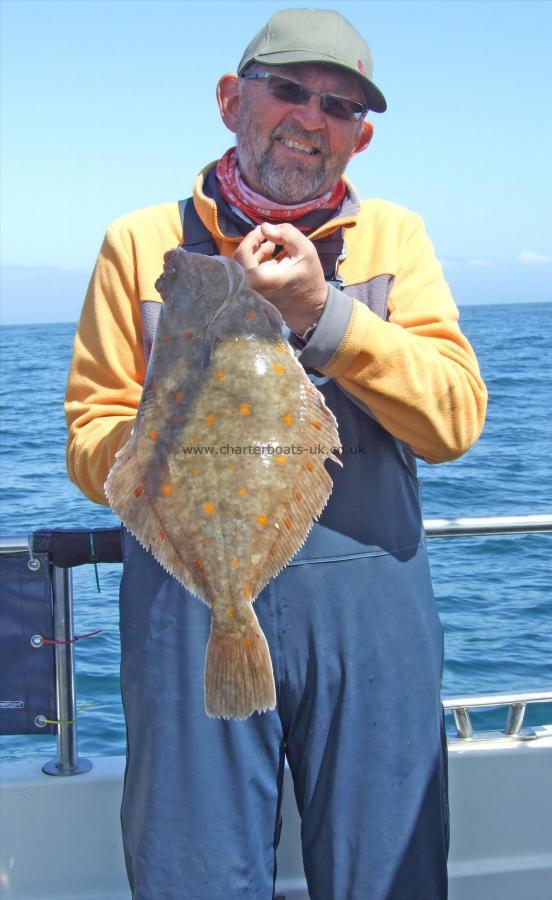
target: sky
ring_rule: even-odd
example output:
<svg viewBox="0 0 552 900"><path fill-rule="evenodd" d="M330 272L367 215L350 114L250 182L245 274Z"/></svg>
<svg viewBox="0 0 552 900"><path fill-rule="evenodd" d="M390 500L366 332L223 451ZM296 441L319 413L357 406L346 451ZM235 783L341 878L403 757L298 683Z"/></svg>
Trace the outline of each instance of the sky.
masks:
<svg viewBox="0 0 552 900"><path fill-rule="evenodd" d="M309 4L253 0L0 0L2 55L1 86L0 319L4 324L77 320L88 280L108 224L128 211L189 196L194 175L234 143L220 120L214 94L219 75L235 70L247 43L277 9ZM363 197L384 197L421 214L459 304L552 301L552 186L550 176L552 153L552 2L545 0L386 0L343 2L317 0L318 7L339 9L366 38L375 59L374 80L388 99L388 112L370 117L376 129L372 145L349 164L348 173Z"/></svg>

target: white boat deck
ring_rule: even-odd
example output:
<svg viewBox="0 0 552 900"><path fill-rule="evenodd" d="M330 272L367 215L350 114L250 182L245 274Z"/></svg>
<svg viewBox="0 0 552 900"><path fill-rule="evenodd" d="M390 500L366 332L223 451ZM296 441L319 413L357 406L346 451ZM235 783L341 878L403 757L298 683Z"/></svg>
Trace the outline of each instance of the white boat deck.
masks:
<svg viewBox="0 0 552 900"><path fill-rule="evenodd" d="M537 739L526 741L452 742L449 748L451 817L450 900L512 900L527 896L534 900L552 900L552 725L536 729ZM37 764L23 763L4 764L0 771L2 778L0 822L0 896L6 900L130 900L123 863L119 819L124 761L122 757L94 758L92 771L75 777L53 777L44 775ZM299 822L288 768L284 783L283 829L278 855L277 893L289 900L309 900L302 868Z"/></svg>

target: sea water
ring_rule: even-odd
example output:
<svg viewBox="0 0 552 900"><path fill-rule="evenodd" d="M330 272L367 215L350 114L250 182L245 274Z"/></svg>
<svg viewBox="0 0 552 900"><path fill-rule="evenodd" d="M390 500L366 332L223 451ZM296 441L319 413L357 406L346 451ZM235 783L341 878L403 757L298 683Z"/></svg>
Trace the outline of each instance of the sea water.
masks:
<svg viewBox="0 0 552 900"><path fill-rule="evenodd" d="M462 459L441 466L419 465L425 518L512 515L552 513L551 481L552 419L549 408L552 391L552 358L550 350L552 303L462 307L461 327L475 348L490 395L485 431L476 446ZM430 540L429 549L436 598L445 633L446 656L443 677L443 695L552 689L552 595L550 579L551 535L536 535ZM2 500L0 514L0 535L25 537L37 528L110 526L118 524L109 510L87 501L68 480L65 471L65 425L62 405L75 328L74 324L6 326L0 329L1 364L0 403ZM78 705L85 707L79 717L79 754L88 756L124 754L125 731L119 692L118 586L121 566L100 566L100 594L92 565L74 569L75 634L101 630L101 635L76 644ZM55 736L0 736L0 753L3 758L44 760L55 755ZM552 707L541 705L528 708L527 723L552 722ZM504 711L483 715L482 724L504 727Z"/></svg>

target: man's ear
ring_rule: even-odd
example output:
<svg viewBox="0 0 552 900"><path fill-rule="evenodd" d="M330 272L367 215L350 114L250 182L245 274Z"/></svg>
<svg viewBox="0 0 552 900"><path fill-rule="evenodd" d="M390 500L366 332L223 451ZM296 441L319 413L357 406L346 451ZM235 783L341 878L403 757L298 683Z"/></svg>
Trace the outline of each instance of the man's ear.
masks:
<svg viewBox="0 0 552 900"><path fill-rule="evenodd" d="M240 99L239 94L239 80L237 75L233 74L225 74L220 79L217 86L216 96L222 120L228 129L233 133L237 133L238 128Z"/></svg>
<svg viewBox="0 0 552 900"><path fill-rule="evenodd" d="M373 135L373 125L369 122L365 120L362 125L362 130L352 155L355 155L363 151L371 142Z"/></svg>

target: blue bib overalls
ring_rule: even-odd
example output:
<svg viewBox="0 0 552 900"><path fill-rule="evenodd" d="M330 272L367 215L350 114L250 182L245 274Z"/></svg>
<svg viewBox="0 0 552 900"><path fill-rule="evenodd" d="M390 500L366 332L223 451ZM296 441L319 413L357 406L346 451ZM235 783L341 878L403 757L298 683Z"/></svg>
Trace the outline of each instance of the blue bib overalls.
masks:
<svg viewBox="0 0 552 900"><path fill-rule="evenodd" d="M122 820L127 870L136 900L269 900L273 895L284 763L287 756L300 815L304 866L311 900L443 900L447 897L446 863L448 836L446 750L440 694L443 649L442 630L433 598L423 530L414 457L331 379L318 386L338 421L344 468L330 464L334 488L329 503L301 551L255 601L255 610L270 647L277 689L277 709L242 721L209 719L204 711L203 680L205 650L210 629L210 610L165 572L129 533L124 533L124 568L120 597L121 681L128 742Z"/></svg>

